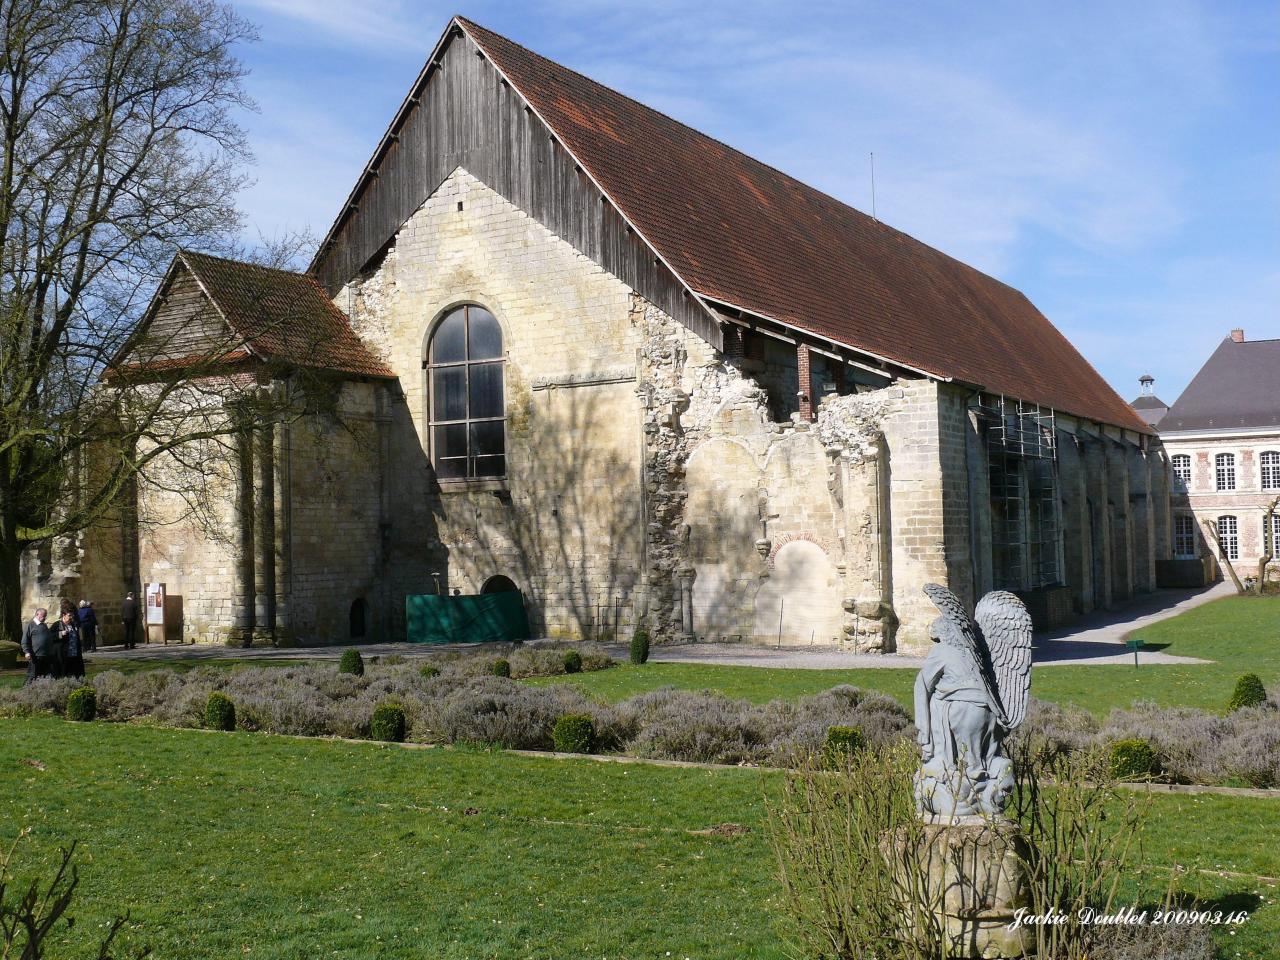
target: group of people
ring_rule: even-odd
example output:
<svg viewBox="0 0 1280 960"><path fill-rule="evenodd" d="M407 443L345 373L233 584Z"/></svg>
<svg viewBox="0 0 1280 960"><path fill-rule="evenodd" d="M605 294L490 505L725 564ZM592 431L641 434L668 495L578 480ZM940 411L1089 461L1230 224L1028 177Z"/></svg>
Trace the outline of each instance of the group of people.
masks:
<svg viewBox="0 0 1280 960"><path fill-rule="evenodd" d="M68 600L62 600L58 621L49 624L47 608L37 608L32 619L24 625L21 637L21 650L27 662L27 682L44 677L85 677L84 653L96 651L98 620L91 602L82 599L78 609Z"/></svg>

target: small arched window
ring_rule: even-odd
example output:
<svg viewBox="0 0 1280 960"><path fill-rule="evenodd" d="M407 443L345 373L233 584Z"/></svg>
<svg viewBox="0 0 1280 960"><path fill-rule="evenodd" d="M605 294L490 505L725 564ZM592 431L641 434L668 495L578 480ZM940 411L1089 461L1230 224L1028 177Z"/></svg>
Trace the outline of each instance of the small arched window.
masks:
<svg viewBox="0 0 1280 960"><path fill-rule="evenodd" d="M1236 470L1234 453L1218 453L1215 459L1216 489L1220 491L1230 491L1236 489Z"/></svg>
<svg viewBox="0 0 1280 960"><path fill-rule="evenodd" d="M445 480L504 477L506 473L505 456L505 415L502 330L492 313L477 305L464 305L447 313L432 332L427 351L429 427L432 460L438 479Z"/></svg>
<svg viewBox="0 0 1280 960"><path fill-rule="evenodd" d="M1259 457L1261 477L1261 486L1263 490L1280 490L1280 452L1274 451L1263 451Z"/></svg>
<svg viewBox="0 0 1280 960"><path fill-rule="evenodd" d="M1191 457L1187 454L1175 454L1172 458L1172 468L1174 476L1178 486L1185 489L1189 486L1191 478Z"/></svg>
<svg viewBox="0 0 1280 960"><path fill-rule="evenodd" d="M1234 561L1239 559L1239 542L1237 517L1230 515L1217 517L1217 530L1221 548L1227 559Z"/></svg>

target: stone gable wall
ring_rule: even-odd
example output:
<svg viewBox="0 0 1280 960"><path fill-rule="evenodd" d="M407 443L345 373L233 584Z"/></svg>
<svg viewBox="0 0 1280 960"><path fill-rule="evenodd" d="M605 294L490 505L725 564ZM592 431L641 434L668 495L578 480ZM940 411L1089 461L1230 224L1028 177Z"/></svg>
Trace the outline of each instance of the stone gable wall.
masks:
<svg viewBox="0 0 1280 960"><path fill-rule="evenodd" d="M404 594L434 592L436 572L442 589L477 593L492 576L507 576L524 591L536 633L577 637L612 630L615 617L626 631L644 601L643 505L641 495L641 412L636 390L636 357L643 341L630 289L465 171L458 168L399 231L389 252L373 270L339 293L334 302L350 313L354 329L396 369L401 393L389 403L388 603L402 612ZM424 358L432 326L451 307L468 302L484 306L498 319L504 331L508 483L441 492L431 483Z"/></svg>

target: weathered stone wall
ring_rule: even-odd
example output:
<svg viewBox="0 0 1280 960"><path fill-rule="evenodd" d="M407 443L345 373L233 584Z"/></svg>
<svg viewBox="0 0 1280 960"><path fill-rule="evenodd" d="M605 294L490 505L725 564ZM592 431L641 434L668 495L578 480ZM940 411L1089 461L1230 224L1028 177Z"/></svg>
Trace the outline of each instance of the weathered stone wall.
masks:
<svg viewBox="0 0 1280 960"><path fill-rule="evenodd" d="M643 337L630 289L465 171L457 169L400 230L390 251L372 271L334 298L339 307L349 310L355 329L396 371L403 394L389 404L389 455L387 603L400 628L405 594L434 592L438 573L441 588L477 593L491 576L507 576L524 592L535 632L576 637L630 623L644 603L644 515L641 493L641 404L636 392L636 359ZM481 304L498 318L504 333L508 476L505 483L480 482L437 488L431 481L423 359L433 325L448 309L462 303Z"/></svg>
<svg viewBox="0 0 1280 960"><path fill-rule="evenodd" d="M395 611L404 604L385 592L385 561L383 543L384 484L395 478L384 478L382 436L386 429L380 393L386 388L368 383L343 384L336 416L311 416L288 426L283 463L275 464L276 475L285 478L290 493L287 517L277 514L275 523L288 525L282 537L289 556L276 591L288 599L288 613L280 627L294 643L329 644L362 638L351 636L351 608L362 600L366 609L364 640L380 640L394 635Z"/></svg>
<svg viewBox="0 0 1280 960"><path fill-rule="evenodd" d="M889 453L893 607L899 621L897 648L905 652L921 651L929 646L928 626L938 613L920 589L927 581L949 585L964 603L972 605L972 564L968 536L967 433L970 428L964 393L956 388L926 380L904 382L893 389L902 393L883 425Z"/></svg>

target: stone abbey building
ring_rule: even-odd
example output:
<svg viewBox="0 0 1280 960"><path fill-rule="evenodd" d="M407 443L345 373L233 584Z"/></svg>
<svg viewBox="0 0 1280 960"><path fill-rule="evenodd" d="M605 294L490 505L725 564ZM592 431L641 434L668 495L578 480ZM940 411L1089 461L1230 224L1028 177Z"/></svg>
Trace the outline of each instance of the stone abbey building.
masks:
<svg viewBox="0 0 1280 960"><path fill-rule="evenodd" d="M184 485L211 492L200 524L174 500L184 483L141 483L110 523L29 560L28 596L93 596L109 626L119 595L147 580L167 584L173 636L206 641L252 634L291 643L403 637L406 595L516 587L523 593L535 634L584 638L645 622L661 637L797 644L837 642L859 650L920 650L935 614L920 587L936 580L967 600L1000 586L1025 596L1043 625L1154 589L1158 562L1170 556L1169 468L1150 428L1021 293L727 146L459 17L450 22L303 276L180 253L145 322L169 333L171 369L233 335L224 366L251 393L306 371L323 374L330 409L244 432L233 446L229 470L193 471Z"/></svg>

